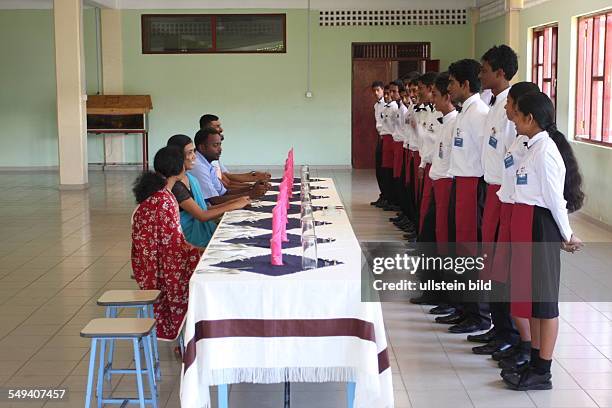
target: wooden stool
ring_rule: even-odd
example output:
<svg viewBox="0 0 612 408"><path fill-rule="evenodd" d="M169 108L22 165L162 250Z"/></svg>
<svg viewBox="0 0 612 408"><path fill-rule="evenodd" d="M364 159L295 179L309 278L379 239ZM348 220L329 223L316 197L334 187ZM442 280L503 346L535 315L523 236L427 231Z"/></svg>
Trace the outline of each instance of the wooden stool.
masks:
<svg viewBox="0 0 612 408"><path fill-rule="evenodd" d="M157 290L108 290L98 299L97 304L106 308L106 318L117 318L119 308L133 308L137 309L137 317L155 319L153 307L161 295L161 291ZM148 339L152 344L154 365L157 380L161 379L160 361L158 349L156 332L154 329L152 334ZM109 352L107 358L107 380L110 381L112 374L112 364L114 352L114 340L109 343Z"/></svg>
<svg viewBox="0 0 612 408"><path fill-rule="evenodd" d="M129 403L137 403L141 408L145 408L145 404L151 404L152 408L157 408L157 389L154 374L154 369L152 365L151 334L155 329L155 320L150 318L100 318L91 320L81 331L81 337L92 339L90 354L87 388L86 393L85 408L90 408L94 376L97 342L100 341L100 349L96 391L97 397L97 407L100 408L106 403L125 405ZM135 369L113 370L118 373L132 373L136 375L138 390L138 398L103 398L103 379L106 373L105 354L106 343L110 341L112 345L115 340L131 340L133 345ZM147 373L151 398L145 398L142 375L145 371ZM139 343L143 339L145 359L145 369L141 364L140 347Z"/></svg>

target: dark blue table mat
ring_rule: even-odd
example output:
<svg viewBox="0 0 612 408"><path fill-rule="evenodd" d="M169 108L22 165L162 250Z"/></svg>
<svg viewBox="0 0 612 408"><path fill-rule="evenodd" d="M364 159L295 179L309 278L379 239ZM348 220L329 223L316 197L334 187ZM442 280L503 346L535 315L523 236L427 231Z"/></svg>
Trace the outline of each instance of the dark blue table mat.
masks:
<svg viewBox="0 0 612 408"><path fill-rule="evenodd" d="M261 228L269 230L272 230L272 218L267 218L259 220L253 222L247 221L241 221L231 224L234 225L247 226L255 228ZM301 228L300 218L288 218L288 223L286 229L288 230L297 228ZM321 221L315 221L315 226L327 225L332 223Z"/></svg>
<svg viewBox="0 0 612 408"><path fill-rule="evenodd" d="M261 274L269 276L281 276L291 274L302 271L302 257L297 255L283 254L283 265L277 266L271 264L271 255L267 254L254 257L242 260L229 261L223 262L213 265L219 267L233 269L239 269L243 271ZM318 268L338 264L342 264L342 262L318 259Z"/></svg>
<svg viewBox="0 0 612 408"><path fill-rule="evenodd" d="M255 247L266 248L270 248L270 240L272 236L272 233L268 233L266 234L260 235L250 238L235 238L222 241L225 242L237 244L244 244L249 245ZM282 242L282 248L284 249L300 247L301 245L301 236L294 234L287 234L288 242ZM333 239L317 238L318 244L323 244L335 241Z"/></svg>

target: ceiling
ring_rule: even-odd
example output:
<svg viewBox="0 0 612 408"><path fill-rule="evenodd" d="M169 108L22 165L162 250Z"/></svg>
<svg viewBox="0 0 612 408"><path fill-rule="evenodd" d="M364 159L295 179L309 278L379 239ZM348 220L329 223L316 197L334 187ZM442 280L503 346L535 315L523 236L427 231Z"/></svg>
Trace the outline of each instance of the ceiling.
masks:
<svg viewBox="0 0 612 408"><path fill-rule="evenodd" d="M86 6L127 9L185 9L254 8L306 8L309 0L83 0ZM479 6L492 0L378 0L374 3L376 9L411 8L422 9L451 8L462 8ZM311 8L316 9L373 9L373 2L369 0L310 0ZM0 9L52 9L53 0L0 0Z"/></svg>

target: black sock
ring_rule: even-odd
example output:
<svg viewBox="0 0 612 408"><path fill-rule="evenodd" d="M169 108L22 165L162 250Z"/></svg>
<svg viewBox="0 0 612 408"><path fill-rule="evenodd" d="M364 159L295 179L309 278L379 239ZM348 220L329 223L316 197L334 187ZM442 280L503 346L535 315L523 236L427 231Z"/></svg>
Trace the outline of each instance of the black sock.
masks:
<svg viewBox="0 0 612 408"><path fill-rule="evenodd" d="M522 341L522 339L519 343L519 346L518 346L521 353L529 353L531 349L531 341Z"/></svg>
<svg viewBox="0 0 612 408"><path fill-rule="evenodd" d="M540 350L539 349L531 348L530 365L530 366L535 367L536 364L539 358L539 354Z"/></svg>
<svg viewBox="0 0 612 408"><path fill-rule="evenodd" d="M534 368L536 373L541 375L543 374L550 373L552 360L545 360L539 357L538 358L536 364Z"/></svg>

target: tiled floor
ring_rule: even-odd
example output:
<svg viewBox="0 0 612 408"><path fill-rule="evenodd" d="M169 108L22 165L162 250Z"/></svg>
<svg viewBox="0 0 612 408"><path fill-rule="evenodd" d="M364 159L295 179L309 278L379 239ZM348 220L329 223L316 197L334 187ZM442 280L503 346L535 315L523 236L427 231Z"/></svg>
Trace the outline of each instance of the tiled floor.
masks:
<svg viewBox="0 0 612 408"><path fill-rule="evenodd" d="M91 172L89 191L57 191L57 175L52 173L0 174L0 301L0 387L60 386L69 388L69 400L57 403L46 403L45 407L77 407L83 405L88 359L88 343L77 335L87 321L103 313L94 301L103 291L113 288L131 288L129 256L130 238L130 216L135 206L130 190L135 172ZM402 303L384 303L383 307L392 355L396 407L453 407L612 407L612 302L604 297L612 293L612 281L610 270L612 233L580 218L574 218L573 223L579 235L590 242L587 247L589 257L576 258L564 257L563 294L570 302L562 304L561 332L553 366L554 390L524 393L505 390L492 360L471 354L464 337L445 333L445 327L434 324L424 308ZM356 234L360 240L395 240L401 236L386 220L390 215L367 205L375 197L376 184L370 171L327 170L318 172L318 176L333 176L351 217ZM304 408L342 407L345 403L342 384L292 384L292 407ZM278 385L238 385L231 388L230 407L282 407L282 387ZM169 344L161 343L162 371L160 407L179 407L179 365ZM134 388L133 379L117 377L112 384L117 395ZM42 407L43 403L0 403L0 407ZM128 359L128 349L120 346L116 357ZM583 302L595 299L601 302Z"/></svg>

